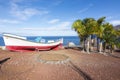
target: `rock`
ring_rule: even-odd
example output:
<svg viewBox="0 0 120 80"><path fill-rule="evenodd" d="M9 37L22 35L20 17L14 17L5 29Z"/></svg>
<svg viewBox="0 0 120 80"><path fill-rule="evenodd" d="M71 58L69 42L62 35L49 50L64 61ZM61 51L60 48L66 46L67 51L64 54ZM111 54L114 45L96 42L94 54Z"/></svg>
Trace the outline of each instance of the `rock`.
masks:
<svg viewBox="0 0 120 80"><path fill-rule="evenodd" d="M76 47L76 46L73 42L69 42L68 45L68 47Z"/></svg>
<svg viewBox="0 0 120 80"><path fill-rule="evenodd" d="M6 50L6 47L4 46L0 46L0 47L2 50Z"/></svg>

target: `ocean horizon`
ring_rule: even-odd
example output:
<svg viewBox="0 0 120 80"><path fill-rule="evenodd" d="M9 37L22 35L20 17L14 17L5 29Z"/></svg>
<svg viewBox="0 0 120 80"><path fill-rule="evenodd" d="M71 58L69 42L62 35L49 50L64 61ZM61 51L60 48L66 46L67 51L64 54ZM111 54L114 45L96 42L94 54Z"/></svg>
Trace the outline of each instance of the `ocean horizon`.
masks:
<svg viewBox="0 0 120 80"><path fill-rule="evenodd" d="M34 40L38 37L42 37L40 38L47 40L45 41L50 40L57 40L61 38L63 38L63 46L67 46L69 42L73 42L74 44L78 46L79 44L80 46L80 40L78 36L24 36L27 37L27 40L34 41L36 41ZM0 36L0 46L5 46L4 41L2 36Z"/></svg>

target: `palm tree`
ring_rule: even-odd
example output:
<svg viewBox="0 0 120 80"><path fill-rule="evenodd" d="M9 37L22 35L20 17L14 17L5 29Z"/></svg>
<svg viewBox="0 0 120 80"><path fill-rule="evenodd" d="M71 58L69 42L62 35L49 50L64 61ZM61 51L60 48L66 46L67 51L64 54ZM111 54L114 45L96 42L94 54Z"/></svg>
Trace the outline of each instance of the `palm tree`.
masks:
<svg viewBox="0 0 120 80"><path fill-rule="evenodd" d="M115 32L115 31L112 25L108 23L104 23L106 24L103 24L104 28L103 35L102 37L104 41L104 45L103 49L104 47L104 52L106 52L106 45L107 45L111 46L112 49L112 46L110 45L114 45L115 37L116 39Z"/></svg>
<svg viewBox="0 0 120 80"><path fill-rule="evenodd" d="M105 51L106 49L106 45L108 45L110 49L110 53L112 53L113 49L115 44L120 44L116 42L118 41L115 40L117 40L119 35L119 31L114 29L113 27L114 26L109 23L104 23L103 25L104 29L102 35L102 41L104 41L104 52L107 52Z"/></svg>
<svg viewBox="0 0 120 80"><path fill-rule="evenodd" d="M105 17L102 17L98 19L97 22L97 30L96 28L97 32L96 30L97 40L97 51L101 53L102 49L102 46L103 34L105 27L103 26L105 19ZM98 40L100 39L100 45L98 41Z"/></svg>
<svg viewBox="0 0 120 80"><path fill-rule="evenodd" d="M95 35L98 37L96 38L100 40L100 44L98 45L97 43L97 49L101 54L102 50L105 52L106 46L109 45L111 46L111 53L112 51L112 46L118 44L116 45L120 46L120 41L118 37L120 37L120 30L115 30L111 24L109 23L105 23L105 17L103 17L99 18L98 20L96 20L93 18L86 18L82 20L79 20L81 19L75 21L72 26L72 30L73 29L77 32L79 37L80 37L81 42L83 45L83 51L85 51L86 49L87 53L89 53L90 45L90 37L91 35ZM85 46L85 45L85 41L87 41L87 50ZM103 44L104 42L104 46Z"/></svg>
<svg viewBox="0 0 120 80"><path fill-rule="evenodd" d="M118 35L115 41L115 45L114 48L117 49L117 48L120 49L120 36L120 30L116 30L116 33L119 33L119 34L116 35Z"/></svg>
<svg viewBox="0 0 120 80"><path fill-rule="evenodd" d="M76 20L72 25L72 29L73 29L77 32L80 39L80 41L83 45L83 52L85 52L86 48L85 50L85 45L86 35L84 34L86 34L85 30L85 26L83 24L82 20Z"/></svg>
<svg viewBox="0 0 120 80"><path fill-rule="evenodd" d="M97 21L93 18L86 18L83 20L83 24L85 25L86 34L87 42L87 53L89 53L89 51L91 48L91 44L90 43L91 39L91 35L95 34L96 22Z"/></svg>
<svg viewBox="0 0 120 80"><path fill-rule="evenodd" d="M116 30L116 32L117 38L115 43L118 48L120 49L120 29L118 30Z"/></svg>
<svg viewBox="0 0 120 80"><path fill-rule="evenodd" d="M96 26L96 21L92 18L86 18L82 20L77 20L73 23L72 28L77 32L79 37L80 37L81 42L83 42L83 51L87 50L87 54L88 52L89 54L90 45L89 47L90 43L89 40L90 40L89 36L92 34L94 34L95 30L94 30ZM87 49L85 47L85 42L87 39Z"/></svg>

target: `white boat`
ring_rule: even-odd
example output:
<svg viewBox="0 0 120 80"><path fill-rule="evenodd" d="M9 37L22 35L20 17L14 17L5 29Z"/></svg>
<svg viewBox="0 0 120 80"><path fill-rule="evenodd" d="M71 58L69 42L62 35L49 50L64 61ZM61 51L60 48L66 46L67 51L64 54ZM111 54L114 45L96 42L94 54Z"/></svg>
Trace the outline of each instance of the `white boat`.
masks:
<svg viewBox="0 0 120 80"><path fill-rule="evenodd" d="M24 37L23 37L11 34L6 33L2 35L4 36L3 37L6 49L12 51L28 51L43 50L55 50L61 48L63 43L63 39L60 39L54 42L44 43L31 41L26 39L28 38Z"/></svg>

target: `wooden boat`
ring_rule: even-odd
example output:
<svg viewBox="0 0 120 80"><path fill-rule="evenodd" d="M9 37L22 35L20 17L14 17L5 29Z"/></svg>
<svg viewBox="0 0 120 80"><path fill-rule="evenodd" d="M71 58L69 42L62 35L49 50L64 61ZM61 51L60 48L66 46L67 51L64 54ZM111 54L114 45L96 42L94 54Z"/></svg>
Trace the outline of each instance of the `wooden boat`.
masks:
<svg viewBox="0 0 120 80"><path fill-rule="evenodd" d="M6 49L12 51L28 51L43 50L56 50L60 48L61 46L62 48L63 40L64 39L60 39L54 42L44 43L36 42L28 40L27 39L26 37L23 37L16 35L5 33L4 32L3 37Z"/></svg>

